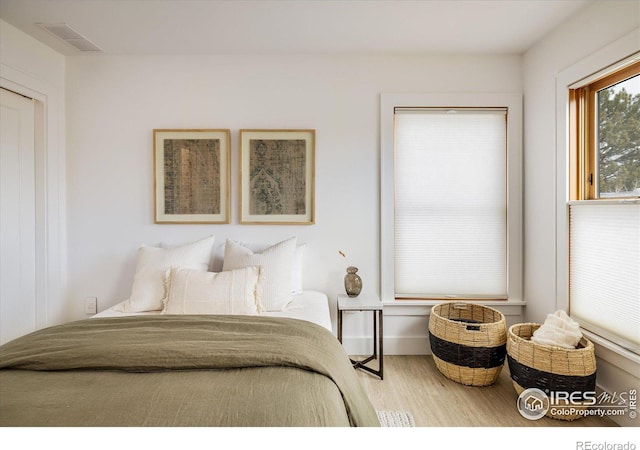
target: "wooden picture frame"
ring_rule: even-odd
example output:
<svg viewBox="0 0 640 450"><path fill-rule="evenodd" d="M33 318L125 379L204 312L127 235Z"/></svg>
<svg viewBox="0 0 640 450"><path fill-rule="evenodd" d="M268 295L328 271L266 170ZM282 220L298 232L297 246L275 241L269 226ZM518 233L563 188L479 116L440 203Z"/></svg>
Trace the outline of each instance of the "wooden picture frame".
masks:
<svg viewBox="0 0 640 450"><path fill-rule="evenodd" d="M303 224L308 225L314 223L315 155L315 129L246 129L240 131L241 186L240 223L245 224Z"/></svg>
<svg viewBox="0 0 640 450"><path fill-rule="evenodd" d="M227 224L230 219L230 129L154 129L154 180L155 202L155 223L194 223Z"/></svg>

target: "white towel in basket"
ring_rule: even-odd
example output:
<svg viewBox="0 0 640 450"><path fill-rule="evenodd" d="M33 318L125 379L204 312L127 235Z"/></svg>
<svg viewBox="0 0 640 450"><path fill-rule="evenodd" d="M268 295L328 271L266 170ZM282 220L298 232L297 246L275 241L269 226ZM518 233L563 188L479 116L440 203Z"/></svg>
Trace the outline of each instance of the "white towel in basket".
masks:
<svg viewBox="0 0 640 450"><path fill-rule="evenodd" d="M565 311L560 310L548 315L545 321L533 334L531 341L540 344L556 346L567 348L576 348L582 336L580 329L579 324L568 316Z"/></svg>

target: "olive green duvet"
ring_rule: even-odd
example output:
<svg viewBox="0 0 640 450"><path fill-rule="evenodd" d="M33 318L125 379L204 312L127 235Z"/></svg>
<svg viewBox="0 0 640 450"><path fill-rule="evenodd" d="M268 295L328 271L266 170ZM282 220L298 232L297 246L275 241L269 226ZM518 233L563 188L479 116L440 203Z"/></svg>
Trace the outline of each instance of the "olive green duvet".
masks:
<svg viewBox="0 0 640 450"><path fill-rule="evenodd" d="M0 426L133 427L171 427L380 426L375 411L339 342L327 329L309 322L295 319L252 316L159 315L86 319L40 330L0 346Z"/></svg>

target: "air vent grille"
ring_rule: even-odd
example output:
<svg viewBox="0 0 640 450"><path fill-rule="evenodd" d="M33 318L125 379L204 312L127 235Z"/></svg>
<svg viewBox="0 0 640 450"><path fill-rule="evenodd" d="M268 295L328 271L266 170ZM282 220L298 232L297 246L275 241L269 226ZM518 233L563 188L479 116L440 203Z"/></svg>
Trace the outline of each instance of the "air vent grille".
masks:
<svg viewBox="0 0 640 450"><path fill-rule="evenodd" d="M47 24L49 23L38 23L37 25L50 33L60 39L77 49L84 52L103 52L100 48L65 23Z"/></svg>

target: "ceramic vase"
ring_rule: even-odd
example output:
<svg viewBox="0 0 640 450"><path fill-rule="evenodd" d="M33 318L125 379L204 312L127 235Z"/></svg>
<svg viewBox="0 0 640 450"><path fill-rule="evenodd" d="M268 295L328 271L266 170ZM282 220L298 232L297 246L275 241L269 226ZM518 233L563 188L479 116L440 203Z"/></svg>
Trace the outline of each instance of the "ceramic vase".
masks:
<svg viewBox="0 0 640 450"><path fill-rule="evenodd" d="M347 273L344 278L345 289L348 296L351 297L357 297L360 293L362 289L362 281L359 275L357 274L358 268L353 266L350 266L346 269Z"/></svg>

